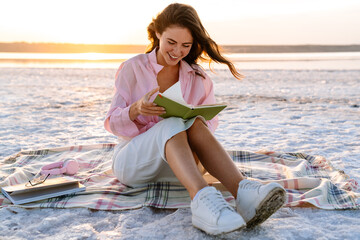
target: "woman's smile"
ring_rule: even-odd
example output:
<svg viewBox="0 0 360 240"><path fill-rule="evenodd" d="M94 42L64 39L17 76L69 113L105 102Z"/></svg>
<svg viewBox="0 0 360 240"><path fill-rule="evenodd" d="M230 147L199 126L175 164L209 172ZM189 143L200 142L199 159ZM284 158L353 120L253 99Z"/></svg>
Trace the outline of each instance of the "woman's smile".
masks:
<svg viewBox="0 0 360 240"><path fill-rule="evenodd" d="M174 56L170 53L168 53L171 59L177 60L179 57Z"/></svg>

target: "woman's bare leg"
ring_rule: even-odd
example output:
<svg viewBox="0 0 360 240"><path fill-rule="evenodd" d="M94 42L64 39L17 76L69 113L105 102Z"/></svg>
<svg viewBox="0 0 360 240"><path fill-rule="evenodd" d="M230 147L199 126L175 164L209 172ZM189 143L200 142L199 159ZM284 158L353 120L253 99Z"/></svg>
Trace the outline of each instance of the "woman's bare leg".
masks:
<svg viewBox="0 0 360 240"><path fill-rule="evenodd" d="M192 127L187 130L187 135L190 147L197 155L205 169L213 176L219 180L228 190L235 198L237 197L238 183L245 178L238 169L228 154L222 146L216 139L208 128L200 119L196 119Z"/></svg>
<svg viewBox="0 0 360 240"><path fill-rule="evenodd" d="M168 162L175 174L188 191L192 199L200 189L204 188L207 184L197 166L193 151L204 167L211 175L218 179L237 200L236 205L237 212L242 215L233 215L240 217L239 226L245 226L244 219L250 226L254 226L264 221L283 205L285 201L286 192L279 184L273 183L266 185L260 185L251 189L242 189L238 199L237 194L239 184L244 178L225 150L204 123L197 118L193 125L185 132L181 132L168 141L165 147ZM199 225L195 225L202 229L206 229ZM195 218L193 214L193 223Z"/></svg>
<svg viewBox="0 0 360 240"><path fill-rule="evenodd" d="M174 136L166 143L165 148L165 152L167 161L174 174L188 191L190 195L191 199L193 199L197 192L204 187L208 186L202 175L199 170L197 165L192 151L189 145L188 141L188 137L186 132L181 132Z"/></svg>
<svg viewBox="0 0 360 240"><path fill-rule="evenodd" d="M193 198L198 191L207 185L198 168L193 153L195 152L204 167L209 173L220 181L230 192L236 199L237 195L238 183L244 178L228 154L204 123L200 119L196 119L193 125L186 132L182 132L176 135L168 141L165 147L165 152L168 163L176 176L189 192L191 199Z"/></svg>

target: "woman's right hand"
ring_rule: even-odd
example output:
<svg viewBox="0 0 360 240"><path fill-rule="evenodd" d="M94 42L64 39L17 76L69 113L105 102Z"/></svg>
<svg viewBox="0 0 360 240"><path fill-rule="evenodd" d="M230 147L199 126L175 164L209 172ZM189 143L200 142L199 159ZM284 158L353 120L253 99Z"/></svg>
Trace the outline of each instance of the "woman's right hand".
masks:
<svg viewBox="0 0 360 240"><path fill-rule="evenodd" d="M154 103L149 101L152 95L159 91L160 87L157 87L146 94L140 99L134 103L130 106L129 115L130 119L133 121L140 115L146 116L150 116L157 115L157 116L161 115L165 113L165 109L162 107L160 107Z"/></svg>

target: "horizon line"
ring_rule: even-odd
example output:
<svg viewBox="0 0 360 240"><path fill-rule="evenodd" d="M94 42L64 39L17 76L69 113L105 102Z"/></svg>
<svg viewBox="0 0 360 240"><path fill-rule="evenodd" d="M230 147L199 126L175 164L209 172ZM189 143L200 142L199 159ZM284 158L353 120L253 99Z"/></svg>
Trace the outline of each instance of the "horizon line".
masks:
<svg viewBox="0 0 360 240"><path fill-rule="evenodd" d="M87 45L106 46L147 46L151 44L142 44L120 43L83 43L61 42L38 42L16 41L3 41L5 42L0 42L0 44L31 44L29 45L36 44L45 44L66 45ZM217 45L222 46L360 46L360 43L342 44L330 44L314 43L310 43L288 44L248 44L244 43L238 44L221 44L217 43Z"/></svg>
<svg viewBox="0 0 360 240"><path fill-rule="evenodd" d="M98 53L145 53L149 45L131 44L93 44L71 43L40 43L18 42L0 42L0 52L45 53L87 53L91 52ZM252 45L239 44L235 45L219 45L222 51L229 53L274 53L307 52L360 52L360 44L332 45L309 44L289 45Z"/></svg>

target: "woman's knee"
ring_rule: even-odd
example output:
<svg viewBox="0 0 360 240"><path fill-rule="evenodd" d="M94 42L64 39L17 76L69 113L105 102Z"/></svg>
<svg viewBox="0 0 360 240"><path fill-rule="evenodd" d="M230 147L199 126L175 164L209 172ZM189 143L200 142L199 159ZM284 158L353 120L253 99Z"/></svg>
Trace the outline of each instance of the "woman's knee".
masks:
<svg viewBox="0 0 360 240"><path fill-rule="evenodd" d="M187 144L188 144L187 133L186 131L182 131L176 134L167 141L165 145L165 153L173 146L181 146Z"/></svg>
<svg viewBox="0 0 360 240"><path fill-rule="evenodd" d="M199 132L203 131L209 131L209 130L205 122L199 118L196 118L193 124L192 125L187 131L189 135L201 133Z"/></svg>

